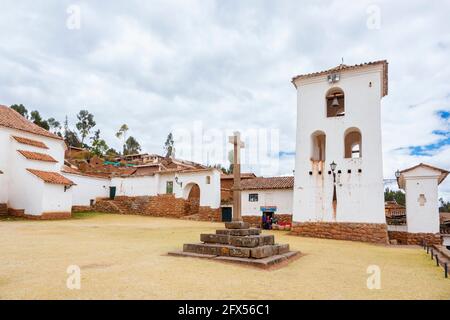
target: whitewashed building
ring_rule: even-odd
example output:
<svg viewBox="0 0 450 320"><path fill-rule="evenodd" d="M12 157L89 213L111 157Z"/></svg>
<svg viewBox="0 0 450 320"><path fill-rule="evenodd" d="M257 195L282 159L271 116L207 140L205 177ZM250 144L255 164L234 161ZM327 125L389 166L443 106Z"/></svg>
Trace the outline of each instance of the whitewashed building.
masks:
<svg viewBox="0 0 450 320"><path fill-rule="evenodd" d="M61 175L60 170L63 165L66 146L62 138L43 129L27 120L14 110L4 106L0 106L0 169L3 173L0 177L0 203L8 207L9 213L34 218L65 218L70 217L72 204L72 189L74 182Z"/></svg>
<svg viewBox="0 0 450 320"><path fill-rule="evenodd" d="M395 239L405 244L422 244L422 242L435 243L441 243L440 232L440 220L438 194L438 187L448 175L449 171L426 164L421 163L417 165L398 172L398 186L405 191L406 205L406 224L399 226L389 226L389 231L390 238ZM445 245L450 245L450 235L443 236Z"/></svg>
<svg viewBox="0 0 450 320"><path fill-rule="evenodd" d="M334 236L352 240L387 242L387 236L384 210L383 175L381 136L381 101L388 91L388 65L385 60L351 66L341 65L328 70L294 77L292 81L297 91L297 123L295 177L293 208L294 220L306 224L298 229L299 233L303 232L307 234L314 229L318 236ZM362 233L353 237L355 228L364 229ZM320 231L323 226L323 235Z"/></svg>

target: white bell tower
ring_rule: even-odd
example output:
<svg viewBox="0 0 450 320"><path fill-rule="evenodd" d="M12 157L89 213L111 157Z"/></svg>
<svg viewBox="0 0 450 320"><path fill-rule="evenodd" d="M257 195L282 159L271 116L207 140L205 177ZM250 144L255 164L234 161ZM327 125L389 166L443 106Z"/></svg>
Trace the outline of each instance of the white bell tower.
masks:
<svg viewBox="0 0 450 320"><path fill-rule="evenodd" d="M388 64L385 60L352 66L342 65L329 70L294 77L292 81L297 91L297 123L296 154L293 221L304 222L372 223L385 225L381 131L381 99L388 94Z"/></svg>

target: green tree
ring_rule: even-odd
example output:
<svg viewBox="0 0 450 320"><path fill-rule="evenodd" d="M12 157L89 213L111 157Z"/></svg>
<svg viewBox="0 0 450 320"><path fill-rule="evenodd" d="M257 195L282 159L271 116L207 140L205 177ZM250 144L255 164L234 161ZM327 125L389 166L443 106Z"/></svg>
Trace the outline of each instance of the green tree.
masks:
<svg viewBox="0 0 450 320"><path fill-rule="evenodd" d="M141 151L141 147L140 145L134 137L130 136L125 142L124 156L125 155L136 154L140 152Z"/></svg>
<svg viewBox="0 0 450 320"><path fill-rule="evenodd" d="M439 211L442 212L450 212L450 201L445 202L443 198L439 198L440 205L439 207Z"/></svg>
<svg viewBox="0 0 450 320"><path fill-rule="evenodd" d="M85 139L89 134L92 128L95 127L96 123L94 120L94 116L87 110L81 110L78 114L77 116L78 122L76 125L77 130L80 132L81 140L81 144L84 145L84 141Z"/></svg>
<svg viewBox="0 0 450 320"><path fill-rule="evenodd" d="M94 136L91 138L92 142L91 152L100 157L104 155L108 149L109 148L105 141L106 140L101 139L100 136L100 130L96 130L98 131L95 131Z"/></svg>
<svg viewBox="0 0 450 320"><path fill-rule="evenodd" d="M123 143L123 154L125 154L126 142L126 136L129 129L127 125L125 124L123 124L119 129L117 133L116 132L116 136L118 139L122 139Z"/></svg>
<svg viewBox="0 0 450 320"><path fill-rule="evenodd" d="M384 194L385 201L394 201L394 200L399 204L404 206L405 204L405 194L400 190L395 191L391 190L388 188L386 188Z"/></svg>
<svg viewBox="0 0 450 320"><path fill-rule="evenodd" d="M63 137L67 145L77 147L82 147L81 143L75 131L70 130L68 122L68 118L66 115L64 123L64 128Z"/></svg>
<svg viewBox="0 0 450 320"><path fill-rule="evenodd" d="M35 124L45 129L45 130L49 130L50 128L49 123L45 120L43 120L40 114L37 110L30 112L30 120Z"/></svg>
<svg viewBox="0 0 450 320"><path fill-rule="evenodd" d="M24 105L22 104L14 104L10 106L10 108L16 111L20 114L27 119L28 119L28 111Z"/></svg>
<svg viewBox="0 0 450 320"><path fill-rule="evenodd" d="M173 158L175 157L175 153L174 142L172 133L169 133L166 140L164 145L164 149L166 152L166 158L172 157Z"/></svg>
<svg viewBox="0 0 450 320"><path fill-rule="evenodd" d="M60 122L56 120L52 117L47 120L48 126L49 124L50 129L52 129L52 132L60 136L62 136L61 131L62 126L61 126Z"/></svg>

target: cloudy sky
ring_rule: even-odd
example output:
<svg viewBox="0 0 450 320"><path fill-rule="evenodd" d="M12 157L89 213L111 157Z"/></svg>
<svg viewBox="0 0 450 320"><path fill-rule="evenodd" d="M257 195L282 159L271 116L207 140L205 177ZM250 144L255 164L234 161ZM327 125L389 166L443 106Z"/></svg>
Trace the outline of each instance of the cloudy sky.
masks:
<svg viewBox="0 0 450 320"><path fill-rule="evenodd" d="M239 1L189 1L16 1L1 0L0 23L0 104L22 103L30 110L38 109L45 118L54 117L62 121L67 114L73 128L78 110L87 109L93 113L102 135L113 148L120 149L120 141L113 135L123 122L131 128L129 134L135 136L147 152L162 153L162 145L169 131L178 128L199 128L224 132L231 130L264 129L274 133L279 143L280 164L276 174L291 174L294 167L296 95L290 80L294 75L327 69L340 63L343 56L346 65L382 59L389 61L389 94L382 103L384 178L392 178L395 170L423 162L450 169L450 21L450 2L438 1ZM441 186L441 195L450 200L450 178ZM256 164L245 168L261 173Z"/></svg>

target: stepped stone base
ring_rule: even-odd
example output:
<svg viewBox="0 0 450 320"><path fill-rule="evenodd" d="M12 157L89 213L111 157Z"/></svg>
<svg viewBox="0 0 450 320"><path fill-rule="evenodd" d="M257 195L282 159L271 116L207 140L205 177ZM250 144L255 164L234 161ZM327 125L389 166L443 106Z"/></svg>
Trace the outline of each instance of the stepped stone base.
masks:
<svg viewBox="0 0 450 320"><path fill-rule="evenodd" d="M285 264L293 258L299 256L299 252L295 251L289 251L289 244L276 244L275 239L273 235L262 235L260 229L253 228L249 228L249 224L245 222L227 222L225 225L226 229L217 229L215 234L200 234L201 243L192 243L184 244L183 251L177 252L169 252L169 255L178 256L203 258L249 265L257 267L266 268L272 267L278 265Z"/></svg>

